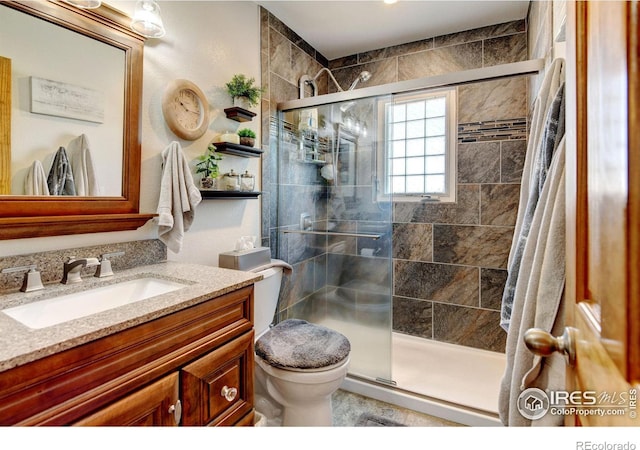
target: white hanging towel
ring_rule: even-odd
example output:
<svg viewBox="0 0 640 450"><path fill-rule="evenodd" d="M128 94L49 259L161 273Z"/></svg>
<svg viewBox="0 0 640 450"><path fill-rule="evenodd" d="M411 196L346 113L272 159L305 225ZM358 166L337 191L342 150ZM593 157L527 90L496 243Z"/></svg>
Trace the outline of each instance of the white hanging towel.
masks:
<svg viewBox="0 0 640 450"><path fill-rule="evenodd" d="M35 160L26 175L24 186L25 195L50 195L47 183L47 177L41 162L39 160Z"/></svg>
<svg viewBox="0 0 640 450"><path fill-rule="evenodd" d="M166 244L167 248L176 253L180 252L185 231L188 231L194 219L195 207L201 202L202 198L198 189L194 184L192 174L178 142L174 141L162 152L163 166L159 201L157 210L159 223L159 239Z"/></svg>
<svg viewBox="0 0 640 450"><path fill-rule="evenodd" d="M503 295L501 307L501 320L500 324L505 331L509 330L514 298L522 256L530 232L533 215L538 205L539 197L545 181L552 156L564 134L564 60L560 58L553 61L546 74L535 102L531 129L526 154L522 178L519 204L516 224L508 261L508 276Z"/></svg>
<svg viewBox="0 0 640 450"><path fill-rule="evenodd" d="M563 138L554 154L547 178L540 196L540 203L534 214L532 230L524 251L507 340L505 373L501 381L498 404L500 419L505 426L560 426L563 422L563 416L548 413L538 420L529 420L518 411L518 400L525 389L536 388L546 391L558 391L566 389L565 359L557 352L548 357L535 356L526 346L522 335L530 328L540 328L555 336L563 334L564 328L565 243L565 138Z"/></svg>
<svg viewBox="0 0 640 450"><path fill-rule="evenodd" d="M80 196L99 196L100 192L95 169L93 163L90 152L88 139L86 135L82 134L71 141L67 147L71 164L76 190L76 194Z"/></svg>
<svg viewBox="0 0 640 450"><path fill-rule="evenodd" d="M293 267L289 264L284 261L277 259L273 259L268 263L248 270L255 273L275 267L282 267L283 273L287 274L291 274L293 271Z"/></svg>

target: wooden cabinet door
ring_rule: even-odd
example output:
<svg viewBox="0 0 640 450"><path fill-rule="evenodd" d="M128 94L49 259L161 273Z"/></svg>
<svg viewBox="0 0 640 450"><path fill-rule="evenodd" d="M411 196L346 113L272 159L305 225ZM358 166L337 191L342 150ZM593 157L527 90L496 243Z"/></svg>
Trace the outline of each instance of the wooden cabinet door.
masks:
<svg viewBox="0 0 640 450"><path fill-rule="evenodd" d="M568 373L568 389L582 392L595 391L604 410L620 406L625 409L621 415L587 415L570 418L567 423L594 426L638 425L636 391L640 377L640 89L639 1L571 1L567 3L567 203L567 324L575 330L575 363Z"/></svg>
<svg viewBox="0 0 640 450"><path fill-rule="evenodd" d="M202 357L182 369L181 374L181 397L183 401L183 426L199 426L203 425L224 426L234 425L253 410L254 395L253 391L254 353L253 347L254 333L251 331Z"/></svg>
<svg viewBox="0 0 640 450"><path fill-rule="evenodd" d="M129 395L93 414L75 423L74 426L177 426L180 420L181 408L178 397L179 391L179 374L175 372Z"/></svg>

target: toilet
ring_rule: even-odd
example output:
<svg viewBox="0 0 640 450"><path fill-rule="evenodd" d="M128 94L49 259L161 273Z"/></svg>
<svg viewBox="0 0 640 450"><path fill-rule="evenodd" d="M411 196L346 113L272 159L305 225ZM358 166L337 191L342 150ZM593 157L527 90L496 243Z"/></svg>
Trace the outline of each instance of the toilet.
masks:
<svg viewBox="0 0 640 450"><path fill-rule="evenodd" d="M349 363L350 344L346 337L336 331L298 319L288 319L270 328L276 311L283 269L290 266L281 261L273 260L268 268L258 268L250 271L263 275L263 279L255 284L254 297L254 326L256 334L255 349L255 407L260 414L266 416L267 426L332 426L331 396L340 386L346 376Z"/></svg>

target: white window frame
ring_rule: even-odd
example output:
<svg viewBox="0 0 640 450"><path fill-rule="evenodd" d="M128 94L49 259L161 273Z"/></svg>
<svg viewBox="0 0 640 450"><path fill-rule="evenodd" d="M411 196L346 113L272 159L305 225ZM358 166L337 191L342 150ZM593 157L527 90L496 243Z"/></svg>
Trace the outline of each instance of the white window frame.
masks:
<svg viewBox="0 0 640 450"><path fill-rule="evenodd" d="M457 167L456 163L457 133L457 97L455 88L447 88L443 89L433 89L405 94L397 94L378 101L378 141L382 147L381 157L378 161L378 170L380 182L378 195L380 200L387 201L391 200L395 202L456 202L456 194ZM389 171L389 143L387 119L387 108L394 104L410 102L417 99L425 99L444 96L446 98L445 141L445 193L437 193L395 194L389 193L390 176Z"/></svg>

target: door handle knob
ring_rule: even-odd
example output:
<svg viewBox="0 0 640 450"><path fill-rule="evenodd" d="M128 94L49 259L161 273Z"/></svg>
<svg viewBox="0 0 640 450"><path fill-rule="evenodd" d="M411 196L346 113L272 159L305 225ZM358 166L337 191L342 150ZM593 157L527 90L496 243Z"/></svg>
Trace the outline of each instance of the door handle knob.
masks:
<svg viewBox="0 0 640 450"><path fill-rule="evenodd" d="M576 357L575 339L575 329L570 327L565 327L564 332L562 336L556 337L541 329L535 328L528 329L524 334L524 340L527 347L531 352L537 355L546 357L552 355L555 351L563 354L567 357L569 366L574 366Z"/></svg>

